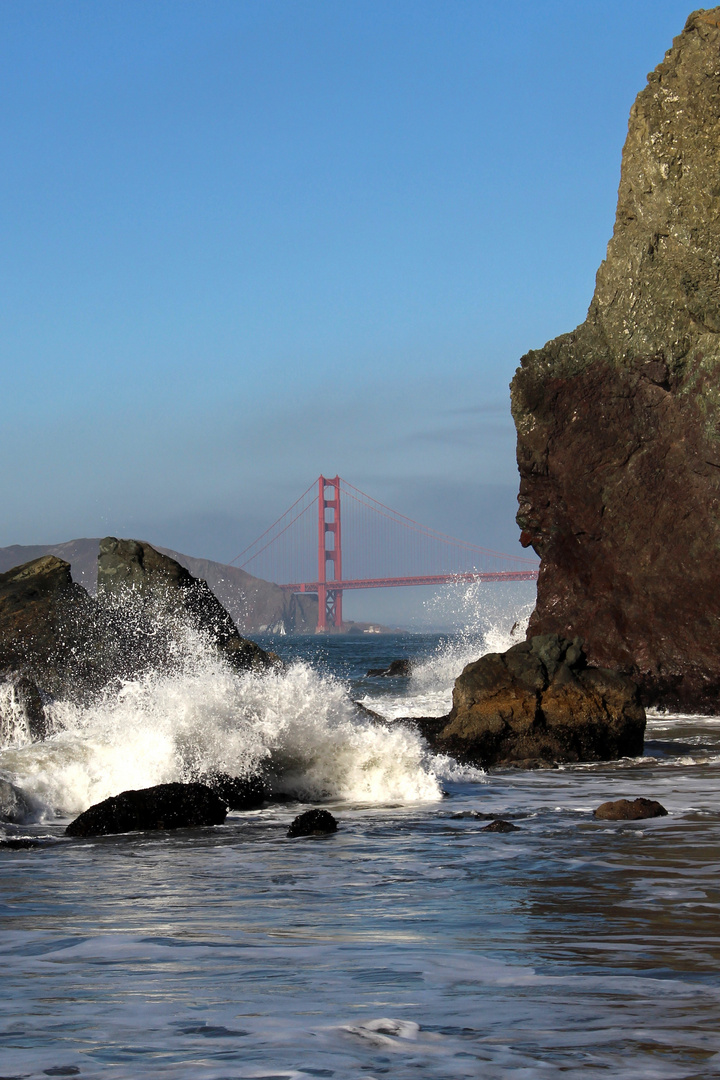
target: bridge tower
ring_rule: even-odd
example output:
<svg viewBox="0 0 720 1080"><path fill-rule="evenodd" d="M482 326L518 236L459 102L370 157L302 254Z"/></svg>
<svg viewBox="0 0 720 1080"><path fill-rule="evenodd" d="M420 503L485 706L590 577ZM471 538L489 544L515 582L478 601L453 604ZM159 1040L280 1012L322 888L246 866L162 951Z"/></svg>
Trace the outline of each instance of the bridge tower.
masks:
<svg viewBox="0 0 720 1080"><path fill-rule="evenodd" d="M342 628L342 588L332 588L332 582L342 580L341 518L340 501L340 476L330 479L320 475L318 482L318 613L317 632L326 631L329 627ZM328 563L332 563L331 576L328 578Z"/></svg>

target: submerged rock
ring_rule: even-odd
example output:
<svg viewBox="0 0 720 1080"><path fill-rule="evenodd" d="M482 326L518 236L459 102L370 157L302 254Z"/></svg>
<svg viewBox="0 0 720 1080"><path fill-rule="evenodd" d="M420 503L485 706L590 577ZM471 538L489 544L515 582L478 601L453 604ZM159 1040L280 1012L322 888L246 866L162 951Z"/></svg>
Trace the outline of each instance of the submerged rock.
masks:
<svg viewBox="0 0 720 1080"><path fill-rule="evenodd" d="M720 465L720 333L718 148L720 141L720 7L694 12L632 107L623 157L615 226L584 324L523 357L511 387L520 480L518 521L523 545L531 545L541 559L536 608L530 622L530 634L582 635L591 663L624 671L640 683L643 703L716 712L720 698Z"/></svg>
<svg viewBox="0 0 720 1080"><path fill-rule="evenodd" d="M296 817L288 828L287 836L292 838L296 837L328 834L337 831L337 821L329 811L322 809L311 809Z"/></svg>
<svg viewBox="0 0 720 1080"><path fill-rule="evenodd" d="M601 820L639 820L668 815L668 811L657 801L639 797L632 801L625 799L608 801L600 805L594 812L594 816Z"/></svg>
<svg viewBox="0 0 720 1080"><path fill-rule="evenodd" d="M367 670L367 676L372 677L402 677L409 676L411 672L411 665L409 659L403 658L394 660L385 668L375 668Z"/></svg>
<svg viewBox="0 0 720 1080"><path fill-rule="evenodd" d="M610 670L588 667L580 639L568 640L555 635L539 635L504 652L488 654L466 666L454 685L452 710L447 718L417 724L434 748L481 767L518 762L565 762L607 760L642 754L646 719L634 682Z"/></svg>
<svg viewBox="0 0 720 1080"><path fill-rule="evenodd" d="M515 831L519 831L519 827L504 819L496 819L489 824L483 827L480 831L486 831L496 833L509 833Z"/></svg>
<svg viewBox="0 0 720 1080"><path fill-rule="evenodd" d="M138 790L128 790L92 806L78 816L65 830L68 836L85 837L145 830L165 830L220 825L226 820L226 803L207 786L199 783L169 783Z"/></svg>

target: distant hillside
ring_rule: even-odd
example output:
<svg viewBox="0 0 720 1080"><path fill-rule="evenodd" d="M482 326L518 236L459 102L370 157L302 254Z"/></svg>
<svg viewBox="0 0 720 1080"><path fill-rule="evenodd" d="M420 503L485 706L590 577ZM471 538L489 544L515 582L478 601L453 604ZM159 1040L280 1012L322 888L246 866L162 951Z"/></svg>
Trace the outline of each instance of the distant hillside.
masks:
<svg viewBox="0 0 720 1080"><path fill-rule="evenodd" d="M196 577L204 579L234 620L240 631L259 633L284 627L287 632L314 631L317 621L317 597L311 594L303 595L288 594L274 584L252 576L237 568L205 559L198 559L158 546L157 549L175 559ZM0 548L0 573L49 553L70 563L73 579L85 587L92 594L96 592L99 538L84 538L53 545L16 545Z"/></svg>

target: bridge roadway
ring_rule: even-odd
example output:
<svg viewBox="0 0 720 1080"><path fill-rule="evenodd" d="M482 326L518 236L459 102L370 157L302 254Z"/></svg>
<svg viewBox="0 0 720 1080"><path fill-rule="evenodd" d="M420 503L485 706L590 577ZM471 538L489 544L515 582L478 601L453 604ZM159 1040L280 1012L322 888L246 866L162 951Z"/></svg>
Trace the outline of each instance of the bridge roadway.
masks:
<svg viewBox="0 0 720 1080"><path fill-rule="evenodd" d="M297 593L318 592L321 585L329 591L341 590L396 587L401 586L436 585L489 581L491 582L537 580L538 570L519 570L517 571L470 572L409 577L346 580L304 583L282 584L278 586L284 590Z"/></svg>

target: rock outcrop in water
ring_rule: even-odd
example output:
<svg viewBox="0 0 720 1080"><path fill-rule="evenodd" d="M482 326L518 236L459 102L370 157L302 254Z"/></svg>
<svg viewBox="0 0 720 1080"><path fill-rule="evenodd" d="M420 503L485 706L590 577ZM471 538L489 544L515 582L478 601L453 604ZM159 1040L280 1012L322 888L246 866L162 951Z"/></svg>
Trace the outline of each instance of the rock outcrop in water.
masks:
<svg viewBox="0 0 720 1080"><path fill-rule="evenodd" d="M289 838L326 835L337 831L337 821L331 813L324 809L311 809L297 816L290 825L287 832Z"/></svg>
<svg viewBox="0 0 720 1080"><path fill-rule="evenodd" d="M61 695L71 686L94 682L97 661L96 612L95 603L82 587L72 581L69 564L53 556L44 556L0 575L0 669L14 686L23 674L31 712L39 726L44 723L40 716L41 703L36 699L37 687L48 695Z"/></svg>
<svg viewBox="0 0 720 1080"><path fill-rule="evenodd" d="M256 809L268 798L269 792L260 776L240 777L231 776L221 772L201 775L198 780L214 791L230 810L241 811Z"/></svg>
<svg viewBox="0 0 720 1080"><path fill-rule="evenodd" d="M175 560L194 577L205 581L230 616L241 633L261 633L277 630L292 632L314 632L317 622L317 596L313 594L292 594L272 583L253 576L238 568L211 560L196 558L168 549L156 546L155 550ZM0 573L45 555L51 554L71 564L73 580L84 587L91 595L95 594L100 539L83 538L53 545L15 545L0 548Z"/></svg>
<svg viewBox="0 0 720 1080"><path fill-rule="evenodd" d="M97 599L72 580L69 564L53 556L44 556L0 575L0 734L11 727L12 717L3 715L15 703L23 704L30 738L43 738L47 725L41 696L85 700L113 679L132 677L145 669L172 666L182 659L182 636L187 627L199 634L205 647L215 648L236 670L267 669L278 663L278 659L241 635L204 581L193 578L182 566L145 544L108 538L101 543Z"/></svg>
<svg viewBox="0 0 720 1080"><path fill-rule="evenodd" d="M233 621L204 581L195 578L176 561L143 542L108 537L100 541L98 564L97 597L100 611L105 613L110 625L105 636L117 659L116 666L127 665L129 659L133 666L166 658L176 640L178 628L188 625L198 632L210 643L238 670L272 667L274 659L255 643L239 635Z"/></svg>
<svg viewBox="0 0 720 1080"><path fill-rule="evenodd" d="M598 761L642 754L646 714L639 702L638 689L633 680L611 671L587 666L581 640L565 640L555 635L545 635L517 644L503 654L491 653L466 666L454 686L452 711L447 717L419 722L419 726L434 749L481 767L518 763Z"/></svg>
<svg viewBox="0 0 720 1080"><path fill-rule="evenodd" d="M512 408L517 429L520 484L518 521L523 545L531 545L541 559L537 604L528 634L582 635L591 663L620 669L640 682L644 702L717 711L720 698L720 252L720 8L695 12L633 105L624 149L615 227L586 320L579 328L524 356L512 384Z"/></svg>
<svg viewBox="0 0 720 1080"><path fill-rule="evenodd" d="M386 668L371 668L366 673L368 677L381 677L385 678L402 677L408 677L411 673L411 667L410 660L406 658L393 660Z"/></svg>
<svg viewBox="0 0 720 1080"><path fill-rule="evenodd" d="M663 816L667 816L668 812L658 801L640 797L633 800L622 799L604 802L593 812L596 819L603 820L641 820Z"/></svg>
<svg viewBox="0 0 720 1080"><path fill-rule="evenodd" d="M69 824L65 831L67 836L86 837L150 830L170 830L220 825L226 820L226 803L205 785L198 783L167 783L144 789L125 791L90 807Z"/></svg>

